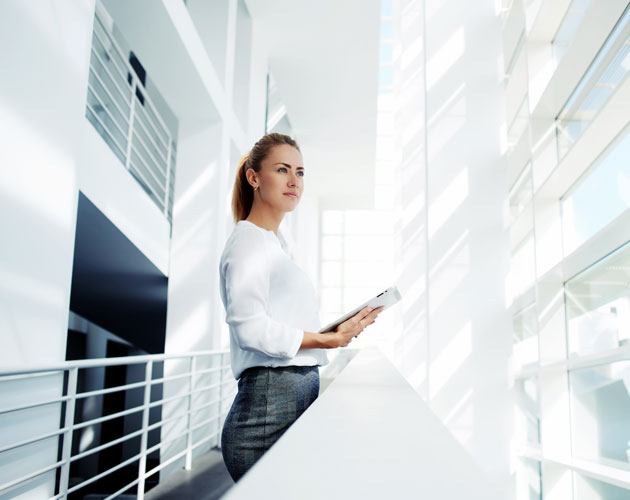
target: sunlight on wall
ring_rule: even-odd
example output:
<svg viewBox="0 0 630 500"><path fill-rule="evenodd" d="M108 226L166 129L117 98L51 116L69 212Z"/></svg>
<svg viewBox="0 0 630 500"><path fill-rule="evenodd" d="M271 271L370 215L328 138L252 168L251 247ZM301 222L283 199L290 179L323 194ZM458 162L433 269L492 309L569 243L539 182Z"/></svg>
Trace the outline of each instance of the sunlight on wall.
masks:
<svg viewBox="0 0 630 500"><path fill-rule="evenodd" d="M2 102L0 106L0 133L3 138L3 157L6 161L1 177L0 190L2 197L20 205L28 205L29 209L36 213L38 218L45 220L60 230L69 231L75 229L68 223L74 220L72 211L76 208L70 203L59 203L59 198L72 199L76 197L76 189L74 157L59 147L54 136L44 134L25 119L23 114L18 114L13 111L10 103Z"/></svg>
<svg viewBox="0 0 630 500"><path fill-rule="evenodd" d="M211 324L210 314L211 308L210 300L206 299L198 303L182 323L173 328L173 332L166 341L171 340L165 352L176 353L182 353L196 350L199 342L201 338L209 333ZM165 376L170 374L165 366Z"/></svg>
<svg viewBox="0 0 630 500"><path fill-rule="evenodd" d="M429 206L429 219L428 232L429 238L432 238L437 232L449 219L460 206L461 206L468 196L469 190L468 168L465 165L460 172L449 184L444 190Z"/></svg>
<svg viewBox="0 0 630 500"><path fill-rule="evenodd" d="M436 124L436 121L443 117L448 111L457 115L464 116L466 111L464 96L466 88L465 82L462 82L455 90L428 118L427 125L432 126Z"/></svg>
<svg viewBox="0 0 630 500"><path fill-rule="evenodd" d="M433 314L452 297L470 273L470 250L467 242L453 254L448 261L448 265L443 267L441 271L430 270L435 275L430 277L430 313Z"/></svg>
<svg viewBox="0 0 630 500"><path fill-rule="evenodd" d="M178 195L177 203L174 204L173 211L173 217L179 216L188 209L191 203L206 189L213 183L217 174L217 162L213 161L204 169L202 171L191 185L180 195Z"/></svg>
<svg viewBox="0 0 630 500"><path fill-rule="evenodd" d="M439 155L444 153L444 151L449 149L449 145L452 145L456 136L461 132L466 123L465 112L465 99L461 98L453 104L453 108L449 113L439 120L437 120L435 125L431 129L429 133L429 139L430 145L428 159L430 162L437 159Z"/></svg>
<svg viewBox="0 0 630 500"><path fill-rule="evenodd" d="M469 265L469 256L467 251L465 256L460 252L456 258L455 254L464 244L464 243L469 236L469 230L465 229L462 233L446 252L432 266L429 273L429 277L433 278L436 274L440 272L441 268L448 263L456 262L459 265Z"/></svg>
<svg viewBox="0 0 630 500"><path fill-rule="evenodd" d="M465 42L464 27L460 26L449 38L440 49L434 52L427 62L427 72L426 89L428 93L435 85L463 55L465 51Z"/></svg>
<svg viewBox="0 0 630 500"><path fill-rule="evenodd" d="M472 325L468 321L453 337L442 351L431 363L430 398L434 399L469 357L472 351Z"/></svg>
<svg viewBox="0 0 630 500"><path fill-rule="evenodd" d="M207 235L207 229L214 219L213 215L215 213L213 209L209 209L204 211L199 212L194 222L187 228L183 234L172 241L171 255L177 255L182 252L186 252L186 259L179 262L180 269L183 269L183 277L188 276L193 268L194 269L199 262L189 256L195 251L192 247L196 240ZM207 257L207 249L202 247L197 249L197 254L200 261Z"/></svg>

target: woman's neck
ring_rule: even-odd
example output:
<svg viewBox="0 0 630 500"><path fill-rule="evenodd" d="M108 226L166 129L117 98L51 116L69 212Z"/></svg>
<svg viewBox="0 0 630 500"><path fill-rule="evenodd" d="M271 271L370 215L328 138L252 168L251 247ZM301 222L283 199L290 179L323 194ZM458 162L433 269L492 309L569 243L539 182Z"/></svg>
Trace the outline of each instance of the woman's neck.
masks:
<svg viewBox="0 0 630 500"><path fill-rule="evenodd" d="M279 212L277 213L269 211L261 210L255 206L254 206L245 220L265 229L273 231L277 235L279 226L284 216L284 212Z"/></svg>

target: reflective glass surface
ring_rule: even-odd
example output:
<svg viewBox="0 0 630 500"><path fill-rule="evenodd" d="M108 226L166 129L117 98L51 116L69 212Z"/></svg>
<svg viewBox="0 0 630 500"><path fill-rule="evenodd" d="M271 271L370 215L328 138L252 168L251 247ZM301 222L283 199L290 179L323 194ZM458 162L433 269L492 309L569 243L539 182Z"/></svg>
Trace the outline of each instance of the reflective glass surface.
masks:
<svg viewBox="0 0 630 500"><path fill-rule="evenodd" d="M565 295L569 357L583 356L614 349L630 344L630 243L626 245L606 258L595 264L565 283Z"/></svg>
<svg viewBox="0 0 630 500"><path fill-rule="evenodd" d="M572 440L572 447L574 457L630 470L630 361L626 360L590 368L573 370L569 373L571 398Z"/></svg>

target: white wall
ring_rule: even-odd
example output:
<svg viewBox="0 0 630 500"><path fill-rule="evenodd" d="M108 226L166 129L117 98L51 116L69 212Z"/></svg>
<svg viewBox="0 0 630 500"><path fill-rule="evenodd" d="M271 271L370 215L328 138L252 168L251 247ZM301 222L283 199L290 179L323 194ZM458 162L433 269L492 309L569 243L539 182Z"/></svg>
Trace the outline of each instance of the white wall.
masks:
<svg viewBox="0 0 630 500"><path fill-rule="evenodd" d="M115 155L90 122L84 117L80 132L78 159L79 188L102 213L167 277L169 274L169 244L171 227L167 219L159 208Z"/></svg>
<svg viewBox="0 0 630 500"><path fill-rule="evenodd" d="M501 132L503 128L503 100L500 23L492 1L472 2L453 0L426 0L425 19L427 57L426 80L428 230L429 320L429 401L432 408L488 474L505 488L505 498L510 498L509 479L510 402L508 378L508 363L511 346L511 328L505 297L505 280L508 269L508 235L505 224L508 188L506 163L501 148Z"/></svg>
<svg viewBox="0 0 630 500"><path fill-rule="evenodd" d="M502 150L503 100L500 23L492 1L468 2L457 0L399 1L396 20L400 45L394 55L398 78L395 82L397 141L403 157L399 171L401 212L399 228L400 254L400 288L403 295L403 333L398 361L401 370L448 428L490 478L498 484L506 499L514 496L509 482L510 402L508 367L511 345L510 324L504 289L508 268L508 237L504 219L508 192L507 169Z"/></svg>
<svg viewBox="0 0 630 500"><path fill-rule="evenodd" d="M0 230L3 242L0 246L0 330L2 334L0 366L25 366L63 361L65 355L78 193L77 164L80 130L84 120L89 57L94 6L91 0L71 2L60 1L38 2L7 1L2 3L0 19L0 64L3 76L0 80L0 131L3 146L0 150ZM0 424L0 447L58 427L60 407L52 406L5 415ZM50 439L3 455L0 467L0 483L17 478L26 472L55 462L57 458L57 439ZM14 381L0 388L2 405L25 404L37 398L46 399L60 394L62 380L58 375L30 381ZM54 472L39 477L14 491L14 498L48 497L53 494Z"/></svg>

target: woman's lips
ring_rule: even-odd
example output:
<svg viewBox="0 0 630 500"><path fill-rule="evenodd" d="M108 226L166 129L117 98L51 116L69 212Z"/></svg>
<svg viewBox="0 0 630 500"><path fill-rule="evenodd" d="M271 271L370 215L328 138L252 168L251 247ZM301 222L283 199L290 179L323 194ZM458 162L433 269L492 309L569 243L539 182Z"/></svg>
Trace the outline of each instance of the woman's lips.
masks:
<svg viewBox="0 0 630 500"><path fill-rule="evenodd" d="M284 193L284 195L291 197L295 199L297 198L297 195L293 193Z"/></svg>

